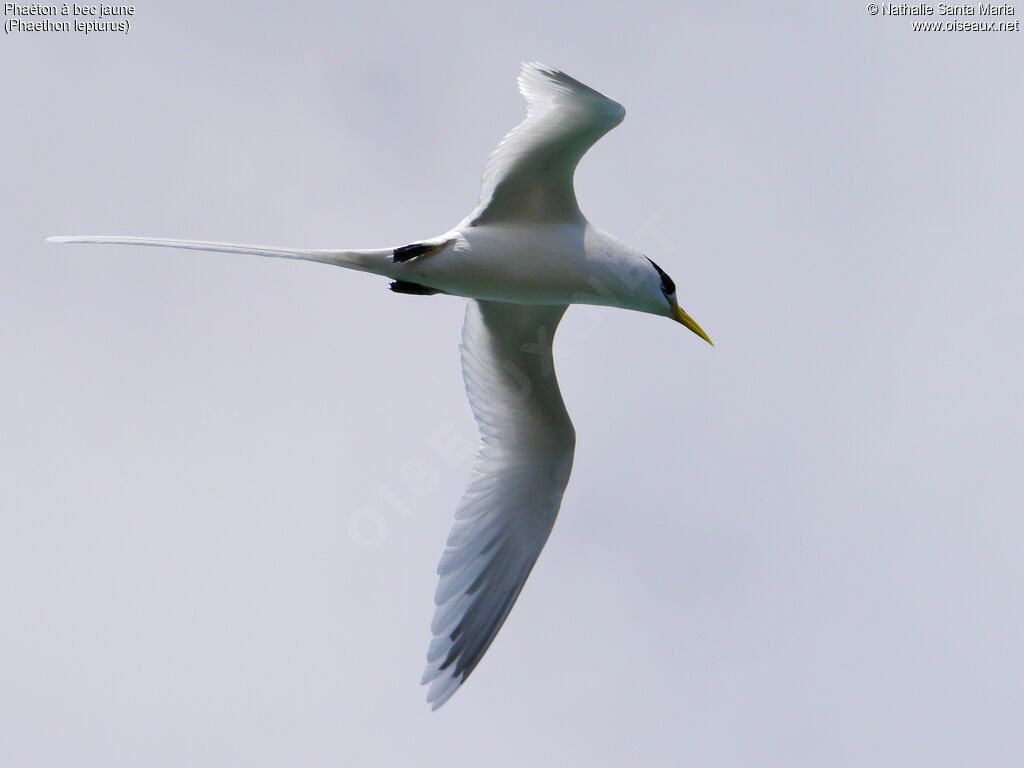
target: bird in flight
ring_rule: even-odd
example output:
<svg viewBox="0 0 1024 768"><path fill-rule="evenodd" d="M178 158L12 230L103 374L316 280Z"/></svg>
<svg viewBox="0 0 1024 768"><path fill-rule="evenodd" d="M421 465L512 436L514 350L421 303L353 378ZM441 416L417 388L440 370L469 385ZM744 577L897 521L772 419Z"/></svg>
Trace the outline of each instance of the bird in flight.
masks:
<svg viewBox="0 0 1024 768"><path fill-rule="evenodd" d="M551 356L554 333L569 304L577 303L618 307L671 318L711 343L704 331L678 304L675 283L656 263L588 222L579 209L573 185L574 170L587 149L624 119L624 107L563 73L538 63L524 64L517 84L527 103L527 117L504 137L485 164L479 204L459 225L441 235L398 247L358 250L319 250L121 236L51 237L49 241L141 245L266 256L313 261L376 274L391 280L390 289L398 294L459 296L468 299L460 351L466 390L482 439L439 566L431 640L422 682L429 685L427 700L435 710L447 701L477 666L509 614L553 527L573 464L575 433L558 387Z"/></svg>

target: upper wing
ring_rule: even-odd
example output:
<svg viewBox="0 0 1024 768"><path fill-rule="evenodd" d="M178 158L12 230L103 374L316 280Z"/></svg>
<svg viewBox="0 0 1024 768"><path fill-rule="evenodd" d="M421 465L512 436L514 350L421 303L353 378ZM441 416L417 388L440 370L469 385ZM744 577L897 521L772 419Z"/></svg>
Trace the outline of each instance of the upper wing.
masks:
<svg viewBox="0 0 1024 768"><path fill-rule="evenodd" d="M527 118L506 135L491 155L485 167L480 202L467 221L469 225L512 220L544 220L572 218L580 214L573 187L574 171L583 154L601 137L622 121L626 112L621 105L563 73L538 63L524 64L518 79L519 89L527 101Z"/></svg>
<svg viewBox="0 0 1024 768"><path fill-rule="evenodd" d="M552 529L571 470L576 436L560 395L551 360L552 339L566 306L530 306L472 300L468 302L461 349L466 391L481 433L481 442L466 492L461 500L438 570L441 578L434 598L437 606L432 623L433 636L423 683L431 683L427 699L435 709L443 704L476 667L508 615Z"/></svg>

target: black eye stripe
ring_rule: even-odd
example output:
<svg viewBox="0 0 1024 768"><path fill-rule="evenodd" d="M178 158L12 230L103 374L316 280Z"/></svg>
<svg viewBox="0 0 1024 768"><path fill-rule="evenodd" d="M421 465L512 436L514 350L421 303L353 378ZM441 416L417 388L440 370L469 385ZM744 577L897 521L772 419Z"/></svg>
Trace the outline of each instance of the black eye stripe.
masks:
<svg viewBox="0 0 1024 768"><path fill-rule="evenodd" d="M662 290L667 295L675 294L676 287L672 279L664 271L660 266L648 257L646 257L658 273L661 279Z"/></svg>

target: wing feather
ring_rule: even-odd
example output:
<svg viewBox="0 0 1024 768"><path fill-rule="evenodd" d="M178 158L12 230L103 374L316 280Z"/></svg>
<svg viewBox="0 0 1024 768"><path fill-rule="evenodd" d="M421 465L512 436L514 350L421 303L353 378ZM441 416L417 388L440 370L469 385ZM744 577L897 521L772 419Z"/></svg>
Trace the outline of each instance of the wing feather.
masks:
<svg viewBox="0 0 1024 768"><path fill-rule="evenodd" d="M535 221L572 219L581 216L573 187L574 170L585 152L599 139L622 121L626 112L621 105L563 73L538 63L524 64L518 79L519 90L527 101L527 118L507 134L492 153L485 167L479 205L467 219L469 226L504 221Z"/></svg>
<svg viewBox="0 0 1024 768"><path fill-rule="evenodd" d="M551 532L571 470L576 437L550 364L550 344L566 306L529 306L469 300L463 332L462 359L467 392L482 438L467 489L456 511L456 518L438 568L440 579L435 596L436 608L423 683L429 683L428 700L435 709L443 704L476 667L508 615Z"/></svg>

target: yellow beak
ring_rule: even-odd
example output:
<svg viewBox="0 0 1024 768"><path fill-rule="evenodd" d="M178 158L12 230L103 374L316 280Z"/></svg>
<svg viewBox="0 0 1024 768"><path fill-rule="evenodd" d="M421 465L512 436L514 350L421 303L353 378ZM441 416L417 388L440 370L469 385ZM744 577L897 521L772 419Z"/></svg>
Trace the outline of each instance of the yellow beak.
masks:
<svg viewBox="0 0 1024 768"><path fill-rule="evenodd" d="M703 330L682 308L676 304L673 306L674 318L680 323L713 346L715 345Z"/></svg>

